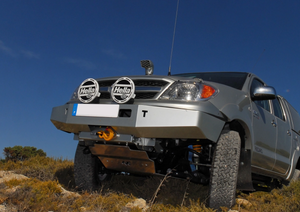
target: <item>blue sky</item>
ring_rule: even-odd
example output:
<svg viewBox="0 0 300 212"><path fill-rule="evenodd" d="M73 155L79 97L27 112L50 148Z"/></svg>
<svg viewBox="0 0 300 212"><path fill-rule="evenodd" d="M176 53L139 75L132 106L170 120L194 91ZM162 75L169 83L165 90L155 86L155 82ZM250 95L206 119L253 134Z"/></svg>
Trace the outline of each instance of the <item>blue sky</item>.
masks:
<svg viewBox="0 0 300 212"><path fill-rule="evenodd" d="M73 159L77 143L72 135L57 130L50 121L52 107L64 104L70 97L74 89L85 79L91 77L96 78L100 77L145 74L138 61L151 58L155 66L154 73L158 75L166 75L168 70L177 0L92 0L88 1L54 0L43 1L35 0L1 0L0 5L0 88L1 92L0 121L0 152L4 147L17 145L32 146L43 149L50 156ZM172 66L172 73L211 71L235 71L252 72L262 78L266 83L275 87L278 94L282 95L300 112L299 84L300 52L300 1L268 1L180 0Z"/></svg>

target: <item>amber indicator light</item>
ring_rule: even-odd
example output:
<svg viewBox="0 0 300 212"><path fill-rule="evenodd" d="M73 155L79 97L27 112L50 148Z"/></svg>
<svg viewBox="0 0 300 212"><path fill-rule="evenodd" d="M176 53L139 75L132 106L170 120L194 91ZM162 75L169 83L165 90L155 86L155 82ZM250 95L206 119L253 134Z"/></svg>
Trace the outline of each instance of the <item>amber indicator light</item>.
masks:
<svg viewBox="0 0 300 212"><path fill-rule="evenodd" d="M210 86L206 85L203 85L201 96L201 98L208 98L212 96L215 92L215 89Z"/></svg>

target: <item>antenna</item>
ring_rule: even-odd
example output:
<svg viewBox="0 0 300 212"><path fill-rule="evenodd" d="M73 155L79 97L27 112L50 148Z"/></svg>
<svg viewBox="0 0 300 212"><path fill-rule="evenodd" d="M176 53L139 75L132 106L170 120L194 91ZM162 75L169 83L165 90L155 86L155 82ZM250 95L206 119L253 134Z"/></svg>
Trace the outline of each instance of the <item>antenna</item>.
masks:
<svg viewBox="0 0 300 212"><path fill-rule="evenodd" d="M171 67L172 59L173 51L175 36L176 29L177 19L178 14L179 0L177 2L177 6L175 19L174 28L173 35L172 44L170 57L170 61L168 75L169 77L171 74Z"/></svg>
<svg viewBox="0 0 300 212"><path fill-rule="evenodd" d="M265 50L264 48L261 54L253 67L251 71L252 73L256 65L265 51Z"/></svg>

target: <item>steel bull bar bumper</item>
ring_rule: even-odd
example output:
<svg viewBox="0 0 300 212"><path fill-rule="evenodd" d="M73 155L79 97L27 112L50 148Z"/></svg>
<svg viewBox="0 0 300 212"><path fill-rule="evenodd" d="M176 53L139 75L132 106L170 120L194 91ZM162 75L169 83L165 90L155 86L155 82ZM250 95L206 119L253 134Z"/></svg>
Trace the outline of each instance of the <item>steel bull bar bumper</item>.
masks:
<svg viewBox="0 0 300 212"><path fill-rule="evenodd" d="M123 136L126 142L127 140L126 135L131 136L149 138L167 138L190 139L208 139L216 142L223 127L225 122L221 119L207 113L201 111L180 109L173 108L142 105L124 104L120 105L116 104L68 104L57 107L54 107L52 111L51 118L52 123L60 130L77 134L83 138L80 140L96 140L100 138L91 132L91 126L95 127L112 127L119 136L116 139L120 140Z"/></svg>
<svg viewBox="0 0 300 212"><path fill-rule="evenodd" d="M96 104L66 104L66 105L55 107L52 111L51 120L58 129L68 132L75 133L75 138L81 141L96 140L104 140L98 135L99 131L108 127L117 133L115 138L111 139L109 144L102 144L96 143L90 147L91 153L99 158L105 167L108 169L141 174L155 174L155 166L154 161L150 159L145 151L131 149L126 145L109 145L113 142L132 142L133 137L144 138L163 138L186 139L209 139L216 142L224 125L224 121L210 114L201 111L142 105Z"/></svg>

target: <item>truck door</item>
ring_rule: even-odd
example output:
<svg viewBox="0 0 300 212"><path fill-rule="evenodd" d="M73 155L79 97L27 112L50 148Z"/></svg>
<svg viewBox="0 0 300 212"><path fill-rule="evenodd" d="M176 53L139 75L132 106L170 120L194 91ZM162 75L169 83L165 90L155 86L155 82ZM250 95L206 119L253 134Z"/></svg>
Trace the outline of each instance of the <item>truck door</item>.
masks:
<svg viewBox="0 0 300 212"><path fill-rule="evenodd" d="M273 100L272 99L273 111L276 118L277 126L277 132L276 153L276 157L274 169L272 170L280 173L285 175L288 170L290 165L291 150L292 144L292 134L291 126L289 118L286 107L285 106L282 99L278 98L277 98Z"/></svg>
<svg viewBox="0 0 300 212"><path fill-rule="evenodd" d="M265 169L271 171L275 163L276 136L277 130L275 116L271 112L270 100L256 100L251 102L252 108L252 119L254 138L254 144L252 158L252 166ZM256 87L262 87L265 85L257 79L253 79L250 90L250 96Z"/></svg>

